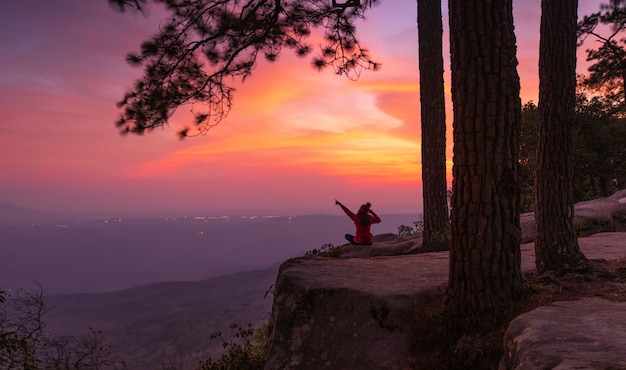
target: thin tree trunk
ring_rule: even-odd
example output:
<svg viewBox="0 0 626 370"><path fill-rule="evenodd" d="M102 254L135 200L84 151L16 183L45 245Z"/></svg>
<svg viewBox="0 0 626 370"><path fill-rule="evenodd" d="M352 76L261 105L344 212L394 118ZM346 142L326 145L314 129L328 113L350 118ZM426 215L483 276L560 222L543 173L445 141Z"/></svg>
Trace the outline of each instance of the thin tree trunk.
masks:
<svg viewBox="0 0 626 370"><path fill-rule="evenodd" d="M622 74L621 72L622 82L622 86L623 90L622 92L623 98L622 96L623 101L623 105L626 106L626 68L623 68L622 69ZM626 67L626 60L623 60L622 62L625 67Z"/></svg>
<svg viewBox="0 0 626 370"><path fill-rule="evenodd" d="M471 331L479 328L482 324L498 322L504 317L521 284L520 219L520 191L518 153L518 140L521 116L520 88L517 67L515 36L513 30L512 1L468 0L449 0L452 70L452 93L454 109L454 149L452 227L449 282L445 304L445 310L453 331Z"/></svg>
<svg viewBox="0 0 626 370"><path fill-rule="evenodd" d="M442 23L441 0L418 0L418 9L420 92L422 140L422 174L424 213L423 250L429 251L448 250L450 237L447 197L446 166L446 134L442 44L443 27Z"/></svg>
<svg viewBox="0 0 626 370"><path fill-rule="evenodd" d="M577 0L542 0L542 7L539 70L540 83L539 92L537 136L536 203L536 238L535 243L536 267L538 272L552 271L575 268L586 260L578 245L574 221L574 175L573 126L575 114Z"/></svg>

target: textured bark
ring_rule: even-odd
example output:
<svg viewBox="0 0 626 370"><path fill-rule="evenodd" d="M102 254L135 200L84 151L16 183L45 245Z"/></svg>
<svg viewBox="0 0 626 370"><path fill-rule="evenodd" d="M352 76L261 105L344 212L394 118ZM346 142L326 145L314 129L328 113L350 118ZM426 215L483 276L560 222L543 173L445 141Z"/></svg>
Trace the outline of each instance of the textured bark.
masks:
<svg viewBox="0 0 626 370"><path fill-rule="evenodd" d="M423 250L433 251L449 249L449 220L447 198L446 165L446 135L442 43L443 28L442 23L441 0L418 0L418 9L420 92L422 141L422 173L424 212Z"/></svg>
<svg viewBox="0 0 626 370"><path fill-rule="evenodd" d="M536 210L536 237L535 246L537 271L541 273L550 270L567 270L577 266L586 260L578 245L574 221L574 184L572 127L575 114L577 0L542 0L542 7L539 72L540 79L537 129Z"/></svg>
<svg viewBox="0 0 626 370"><path fill-rule="evenodd" d="M512 1L468 0L449 0L452 74L452 94L454 110L454 151L450 273L445 308L452 330L470 331L480 329L480 325L498 322L507 313L512 298L516 295L521 283L520 220L520 190L517 155L521 113L515 39L513 31Z"/></svg>

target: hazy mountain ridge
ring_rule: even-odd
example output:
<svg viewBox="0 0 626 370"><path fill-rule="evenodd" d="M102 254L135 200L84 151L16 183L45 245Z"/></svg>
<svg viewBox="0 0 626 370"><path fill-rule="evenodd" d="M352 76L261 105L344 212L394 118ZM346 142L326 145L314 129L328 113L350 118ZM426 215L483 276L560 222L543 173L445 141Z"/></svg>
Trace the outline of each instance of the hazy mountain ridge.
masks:
<svg viewBox="0 0 626 370"><path fill-rule="evenodd" d="M273 297L269 292L275 281L280 262L327 243L344 244L343 235L354 230L353 222L343 214L333 215L286 216L267 218L243 217L205 220L192 217L155 219L137 218L125 219L115 218L74 222L0 227L0 288L25 287L20 283L32 284L31 277L42 285L45 302L53 308L44 318L48 328L59 334L85 335L90 327L102 331L106 341L114 345L114 355L124 359L131 369L155 369L162 361L171 360L190 365L221 350L221 341L209 338L217 330L229 335L231 323L257 326L267 321ZM382 215L383 223L372 226L375 233L397 232L398 225L411 223L418 219L418 215Z"/></svg>
<svg viewBox="0 0 626 370"><path fill-rule="evenodd" d="M50 222L57 217L56 216L48 213L23 207L10 203L0 203L0 225L19 225L42 222Z"/></svg>
<svg viewBox="0 0 626 370"><path fill-rule="evenodd" d="M130 369L157 369L162 362L172 360L187 366L196 364L201 359L217 355L222 349L220 340L211 339L211 334L217 331L223 332L226 338L230 335L229 324L238 324L244 326L250 323L258 327L267 321L273 297L270 291L276 277L278 265L265 269L241 272L195 282L175 282L157 283L111 293L93 293L47 296L44 302L54 308L43 317L50 330L60 335L70 334L79 336L86 333L89 327L103 331L105 342L112 344L112 357L124 360Z"/></svg>

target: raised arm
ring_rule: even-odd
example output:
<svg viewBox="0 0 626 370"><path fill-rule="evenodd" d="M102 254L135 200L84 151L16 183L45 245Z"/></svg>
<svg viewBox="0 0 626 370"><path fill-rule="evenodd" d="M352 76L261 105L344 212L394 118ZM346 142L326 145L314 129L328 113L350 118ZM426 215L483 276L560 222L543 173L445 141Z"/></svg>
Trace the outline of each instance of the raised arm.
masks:
<svg viewBox="0 0 626 370"><path fill-rule="evenodd" d="M346 214L353 220L357 219L356 218L356 215L346 207L340 202L336 200L335 199L335 204L339 205Z"/></svg>

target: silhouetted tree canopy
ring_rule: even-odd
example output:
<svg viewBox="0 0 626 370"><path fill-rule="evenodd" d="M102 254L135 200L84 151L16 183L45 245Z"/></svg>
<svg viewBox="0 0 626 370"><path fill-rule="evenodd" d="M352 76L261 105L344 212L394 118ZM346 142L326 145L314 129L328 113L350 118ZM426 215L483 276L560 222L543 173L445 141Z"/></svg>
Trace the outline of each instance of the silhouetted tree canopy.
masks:
<svg viewBox="0 0 626 370"><path fill-rule="evenodd" d="M142 44L140 52L128 54L127 61L132 65L143 68L144 73L118 104L123 111L115 125L124 133L141 133L166 124L177 108L183 105L197 103L203 110L195 113L195 128L180 131L181 137L200 133L204 134L226 117L231 108L235 81L245 81L255 68L259 55L273 63L283 49L290 49L300 56L308 56L315 49L307 41L315 28L324 29L324 40L312 62L313 66L319 70L330 65L337 74L357 78L363 69L378 69L380 65L371 60L367 50L361 46L356 36L355 20L364 18L367 9L379 0L348 0L341 2L326 0L151 0L165 6L169 14L153 37ZM145 12L148 0L108 0L113 7L123 12L128 10Z"/></svg>
<svg viewBox="0 0 626 370"><path fill-rule="evenodd" d="M626 88L626 38L624 34L626 30L626 0L612 0L607 4L601 5L600 11L584 17L578 24L578 30L579 46L590 36L598 42L600 46L596 49L587 49L587 61L595 62L589 68L590 75L583 82L588 86L601 91L612 99L615 109L623 111L625 106ZM598 26L608 26L608 32L603 27Z"/></svg>

